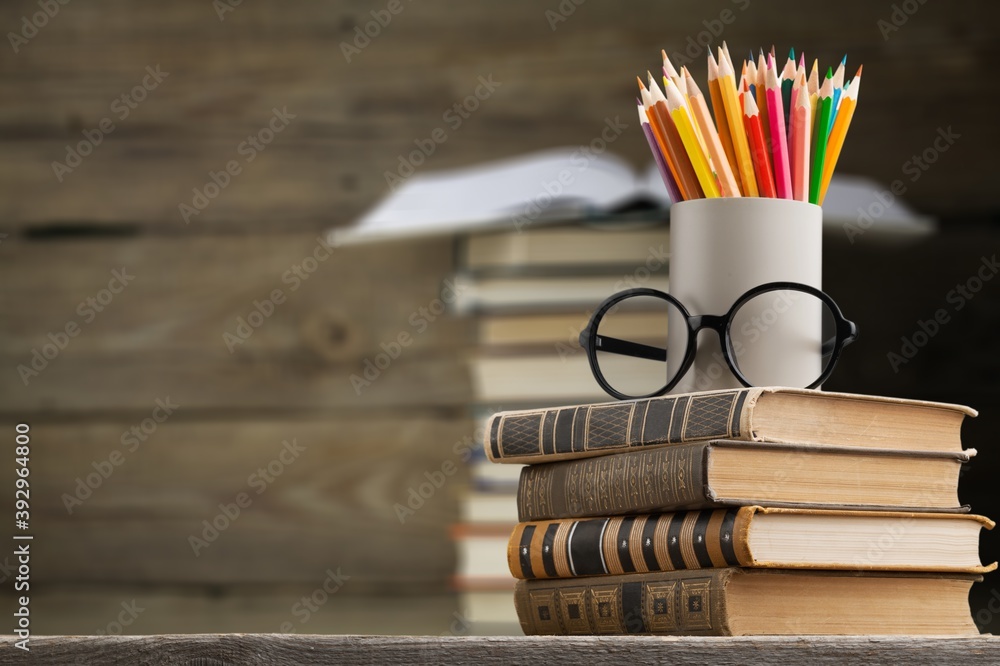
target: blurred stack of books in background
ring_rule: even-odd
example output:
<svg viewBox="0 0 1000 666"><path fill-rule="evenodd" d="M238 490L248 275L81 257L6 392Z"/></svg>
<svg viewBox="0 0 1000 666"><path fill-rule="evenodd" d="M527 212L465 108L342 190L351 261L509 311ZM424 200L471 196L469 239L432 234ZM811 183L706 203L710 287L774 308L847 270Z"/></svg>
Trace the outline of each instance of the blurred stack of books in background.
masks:
<svg viewBox="0 0 1000 666"><path fill-rule="evenodd" d="M551 406L601 400L604 394L591 375L586 356L577 339L595 306L613 293L631 287L649 287L666 290L669 251L667 227L663 220L641 223L628 220L591 225L575 224L500 231L466 236L458 240L455 273L456 314L475 318L477 344L468 361L473 382L472 409L479 431L498 408ZM462 612L475 634L521 633L511 599L513 584L503 550L517 521L516 492L521 465L491 465L480 450L470 462L471 491L460 501L463 522L454 529L459 559L456 586L460 591ZM627 313L632 330L663 326L662 317L654 313Z"/></svg>

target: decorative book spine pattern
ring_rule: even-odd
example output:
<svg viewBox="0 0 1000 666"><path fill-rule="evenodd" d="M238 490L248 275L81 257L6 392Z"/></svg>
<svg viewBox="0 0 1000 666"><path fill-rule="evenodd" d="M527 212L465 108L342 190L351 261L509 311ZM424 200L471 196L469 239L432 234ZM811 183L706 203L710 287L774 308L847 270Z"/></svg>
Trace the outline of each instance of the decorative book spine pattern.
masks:
<svg viewBox="0 0 1000 666"><path fill-rule="evenodd" d="M741 561L735 543L737 535L745 531L737 529L738 509L723 509L646 515L519 523L509 540L508 561L513 577L524 579L623 574L747 565Z"/></svg>
<svg viewBox="0 0 1000 666"><path fill-rule="evenodd" d="M521 522L566 518L619 515L633 513L652 513L675 507L700 507L711 503L705 496L705 457L708 443L636 451L612 456L602 456L526 467L522 470L518 491L518 515Z"/></svg>
<svg viewBox="0 0 1000 666"><path fill-rule="evenodd" d="M487 452L493 461L532 463L550 459L599 455L639 447L664 445L717 438L742 439L745 435L741 427L743 408L751 388L702 394L691 394L642 400L520 412L501 413L494 416L489 425Z"/></svg>
<svg viewBox="0 0 1000 666"><path fill-rule="evenodd" d="M710 572L679 572L618 577L579 578L566 580L518 580L515 589L515 605L522 629L526 635L649 634L728 635L724 594L732 569L717 569Z"/></svg>

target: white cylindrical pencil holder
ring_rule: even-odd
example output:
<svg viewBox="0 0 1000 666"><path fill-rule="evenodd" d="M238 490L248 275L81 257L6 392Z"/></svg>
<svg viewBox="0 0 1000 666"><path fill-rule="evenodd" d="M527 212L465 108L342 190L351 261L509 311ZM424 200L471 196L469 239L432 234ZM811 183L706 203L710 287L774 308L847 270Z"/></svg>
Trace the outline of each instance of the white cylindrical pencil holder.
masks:
<svg viewBox="0 0 1000 666"><path fill-rule="evenodd" d="M761 284L779 281L798 282L820 289L822 270L822 209L816 205L795 200L749 197L700 199L681 202L671 206L669 290L693 315L723 315L745 292ZM760 302L760 313L740 311L740 321L754 321L754 343L741 350L739 368L755 385L806 386L818 378L823 366L820 351L823 318L819 312L801 308L782 314L782 326L795 326L817 344L789 346L778 336L768 339L767 322L776 315ZM717 334L705 329L698 334L696 360L670 392L677 393L742 387L724 360ZM668 362L683 358L687 337L683 332L685 324L673 316L668 323Z"/></svg>

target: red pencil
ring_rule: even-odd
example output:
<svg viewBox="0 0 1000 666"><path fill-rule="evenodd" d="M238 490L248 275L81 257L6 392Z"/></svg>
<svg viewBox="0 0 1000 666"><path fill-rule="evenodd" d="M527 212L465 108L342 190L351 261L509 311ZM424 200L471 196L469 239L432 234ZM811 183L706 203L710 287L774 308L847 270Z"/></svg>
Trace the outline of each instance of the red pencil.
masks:
<svg viewBox="0 0 1000 666"><path fill-rule="evenodd" d="M777 196L773 174L760 116L754 96L748 92L743 95L744 99L744 122L748 138L749 146L759 189L760 196L776 198Z"/></svg>

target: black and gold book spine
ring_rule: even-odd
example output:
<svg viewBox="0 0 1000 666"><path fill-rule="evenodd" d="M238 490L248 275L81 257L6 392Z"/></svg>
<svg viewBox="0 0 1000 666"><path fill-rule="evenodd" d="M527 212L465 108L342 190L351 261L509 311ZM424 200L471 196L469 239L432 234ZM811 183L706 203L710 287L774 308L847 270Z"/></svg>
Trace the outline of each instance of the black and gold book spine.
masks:
<svg viewBox="0 0 1000 666"><path fill-rule="evenodd" d="M487 426L486 453L495 462L534 463L602 455L631 449L714 439L744 439L744 407L750 394L761 389L737 389L731 390L629 401L495 414Z"/></svg>
<svg viewBox="0 0 1000 666"><path fill-rule="evenodd" d="M725 588L732 574L740 569L719 569L633 575L544 580L518 580L515 589L515 606L523 632L528 635L653 634L730 635L726 615Z"/></svg>
<svg viewBox="0 0 1000 666"><path fill-rule="evenodd" d="M625 574L748 565L740 560L736 540L743 530L738 529L739 508L585 519L530 522L517 524L508 544L508 563L513 577L523 579Z"/></svg>
<svg viewBox="0 0 1000 666"><path fill-rule="evenodd" d="M708 442L655 449L525 467L521 473L517 496L519 520L523 522L564 518L650 513L658 512L668 508L709 508L716 505L706 495L706 480L705 465Z"/></svg>

